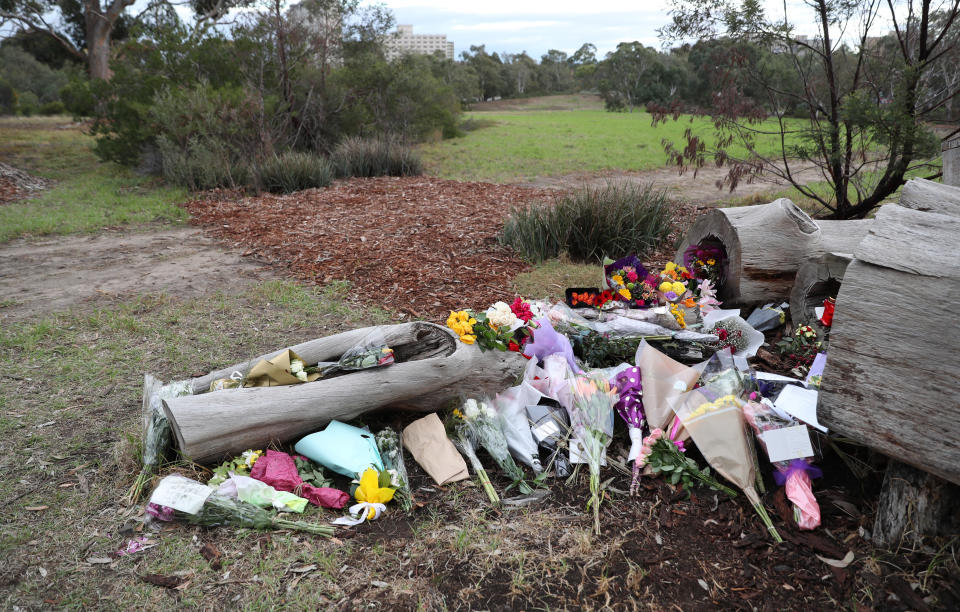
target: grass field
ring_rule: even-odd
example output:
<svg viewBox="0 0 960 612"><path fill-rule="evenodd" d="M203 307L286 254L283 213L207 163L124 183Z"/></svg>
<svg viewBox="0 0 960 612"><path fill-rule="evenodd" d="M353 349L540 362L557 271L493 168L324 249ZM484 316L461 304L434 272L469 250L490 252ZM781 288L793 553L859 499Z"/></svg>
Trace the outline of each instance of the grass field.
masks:
<svg viewBox="0 0 960 612"><path fill-rule="evenodd" d="M56 181L53 187L36 198L0 206L0 242L23 236L36 236L97 231L105 227L160 221L181 223L188 216L177 204L188 196L183 189L164 186L156 178L141 176L116 164L100 162L92 151L93 139L66 117L38 117L34 118L0 118L0 159L31 174Z"/></svg>
<svg viewBox="0 0 960 612"><path fill-rule="evenodd" d="M712 143L712 126L707 119L671 121L653 128L650 115L644 112L612 113L601 110L540 110L535 109L512 112L470 112L464 120L486 126L470 130L465 136L426 145L420 148L429 174L460 180L486 180L496 182L509 182L571 173L613 171L640 171L663 167L667 161L662 141L666 139L682 147L684 131L689 127ZM779 140L771 137L762 144L766 152L779 152ZM734 147L732 154L742 154Z"/></svg>

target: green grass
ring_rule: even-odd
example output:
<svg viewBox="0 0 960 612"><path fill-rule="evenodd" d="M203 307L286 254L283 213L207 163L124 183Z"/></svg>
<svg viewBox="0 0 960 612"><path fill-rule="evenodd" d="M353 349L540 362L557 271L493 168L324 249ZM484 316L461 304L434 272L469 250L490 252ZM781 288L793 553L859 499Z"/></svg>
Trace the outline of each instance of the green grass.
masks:
<svg viewBox="0 0 960 612"><path fill-rule="evenodd" d="M107 227L139 224L156 221L182 223L187 219L187 212L176 204L187 198L186 190L163 186L157 179L138 175L129 169L110 163L101 163L92 152L93 139L64 117L8 118L0 120L0 159L31 174L56 181L54 186L37 197L0 206L0 243L17 237L92 232Z"/></svg>
<svg viewBox="0 0 960 612"><path fill-rule="evenodd" d="M663 167L667 160L661 140L667 139L682 147L684 131L689 127L712 142L712 125L706 120L667 122L652 128L650 115L644 112L612 113L598 110L546 111L536 110L504 113L480 112L467 113L466 120L494 121L493 127L472 130L462 137L425 145L420 148L427 174L458 180L486 180L496 182L507 182L573 173L611 171L640 171ZM779 151L779 141L771 137L763 145L767 152ZM743 153L733 147L733 155Z"/></svg>

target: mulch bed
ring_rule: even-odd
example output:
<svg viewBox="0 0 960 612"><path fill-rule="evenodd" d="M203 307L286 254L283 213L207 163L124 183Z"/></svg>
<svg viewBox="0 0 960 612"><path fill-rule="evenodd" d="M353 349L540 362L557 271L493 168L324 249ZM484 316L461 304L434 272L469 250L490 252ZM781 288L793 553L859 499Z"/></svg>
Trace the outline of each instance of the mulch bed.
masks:
<svg viewBox="0 0 960 612"><path fill-rule="evenodd" d="M8 164L0 162L0 205L29 197L49 187L53 181L33 176Z"/></svg>
<svg viewBox="0 0 960 612"><path fill-rule="evenodd" d="M381 178L340 180L327 189L303 191L284 196L228 197L214 193L185 204L196 223L206 226L209 234L233 243L246 256L255 256L299 280L320 284L336 280L350 280L354 292L368 303L435 320L446 317L447 311L466 307L484 308L498 300L512 300L511 279L530 267L511 250L497 243L497 236L510 207L555 198L557 191L509 185L444 180L428 177ZM694 215L691 209L677 205L684 221Z"/></svg>

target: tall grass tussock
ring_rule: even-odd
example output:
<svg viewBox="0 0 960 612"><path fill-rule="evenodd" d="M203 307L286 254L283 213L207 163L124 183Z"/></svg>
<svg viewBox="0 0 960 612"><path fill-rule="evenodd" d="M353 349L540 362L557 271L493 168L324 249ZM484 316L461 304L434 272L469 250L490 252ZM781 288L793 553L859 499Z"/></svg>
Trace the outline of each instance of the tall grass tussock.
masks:
<svg viewBox="0 0 960 612"><path fill-rule="evenodd" d="M573 260L591 262L600 260L605 256L617 257L630 253L641 255L667 238L671 227L671 211L665 191L654 189L652 185L620 184L610 183L601 188L582 188L572 193L558 197L552 202L542 202L512 209L500 236L501 243L513 248L526 260L536 263L565 254Z"/></svg>
<svg viewBox="0 0 960 612"><path fill-rule="evenodd" d="M423 167L420 157L408 147L393 138L368 138L350 137L341 142L333 151L331 158L339 177L407 176L423 174Z"/></svg>
<svg viewBox="0 0 960 612"><path fill-rule="evenodd" d="M274 193L290 193L306 189L326 187L332 182L334 170L332 165L325 157L308 152L286 151L280 154L269 157L257 167L256 176L258 185L261 189Z"/></svg>

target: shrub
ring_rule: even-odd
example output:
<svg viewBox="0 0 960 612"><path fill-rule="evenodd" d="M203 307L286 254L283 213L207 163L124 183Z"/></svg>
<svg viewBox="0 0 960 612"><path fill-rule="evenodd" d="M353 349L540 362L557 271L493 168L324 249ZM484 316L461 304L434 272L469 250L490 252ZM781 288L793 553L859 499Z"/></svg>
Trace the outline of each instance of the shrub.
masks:
<svg viewBox="0 0 960 612"><path fill-rule="evenodd" d="M66 113L66 108L63 102L59 101L53 101L42 104L39 109L39 114L44 115L61 115Z"/></svg>
<svg viewBox="0 0 960 612"><path fill-rule="evenodd" d="M213 140L191 139L186 149L176 145L164 136L157 138L157 146L160 153L163 177L168 181L192 190L203 190L221 187L233 188L249 185L251 174L247 166L234 160L223 144Z"/></svg>
<svg viewBox="0 0 960 612"><path fill-rule="evenodd" d="M657 246L667 237L671 228L671 213L669 203L663 191L654 189L652 185L621 184L608 184L600 189L583 188L573 193L556 198L554 202L543 202L512 209L500 236L501 243L513 248L524 258L535 263L567 253L572 259L582 261L596 261L608 256L616 258L631 253L640 255Z"/></svg>
<svg viewBox="0 0 960 612"><path fill-rule="evenodd" d="M339 177L352 177L399 176L418 175L422 173L422 163L418 155L409 148L392 138L367 138L351 137L342 141L333 151L332 160Z"/></svg>
<svg viewBox="0 0 960 612"><path fill-rule="evenodd" d="M16 91L0 77L0 115L4 115L13 114L18 104L18 97Z"/></svg>
<svg viewBox="0 0 960 612"><path fill-rule="evenodd" d="M260 188L275 193L288 193L305 189L320 187L325 187L330 184L333 174L332 164L325 158L319 155L303 152L289 151L269 157L257 167L257 181Z"/></svg>

